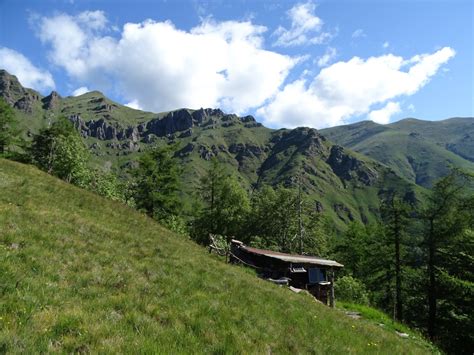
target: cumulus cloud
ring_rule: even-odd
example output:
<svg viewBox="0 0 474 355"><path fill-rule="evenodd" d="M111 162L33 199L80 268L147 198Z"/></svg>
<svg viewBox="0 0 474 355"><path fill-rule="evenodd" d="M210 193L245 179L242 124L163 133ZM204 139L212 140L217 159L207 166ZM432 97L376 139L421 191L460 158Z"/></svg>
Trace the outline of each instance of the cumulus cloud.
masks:
<svg viewBox="0 0 474 355"><path fill-rule="evenodd" d="M341 61L331 64L337 54L336 50L329 47L323 56L312 61L315 65L295 80L285 83L291 70L307 57L291 57L264 48L265 27L254 24L250 21L235 21L217 22L207 19L188 31L178 29L170 21L160 22L149 20L139 23L126 23L120 31L114 31L101 11L82 13L76 16L62 14L37 19L38 36L49 48L49 56L52 62L61 67L81 86L108 90L111 86L120 93L129 107L158 112L181 108L220 107L228 112L246 113L254 109L267 125L292 127L304 125L319 128L340 124L360 115L371 115L375 120L386 121L399 110L398 97L411 95L421 89L455 53L453 49L446 47L429 54L420 54L407 59L391 54L367 58L354 57L347 61ZM280 30L280 35L286 34L286 40L314 39L314 34L321 35L322 21L314 15L314 4L308 3L295 6L290 14L295 20L290 29ZM290 37L291 30L298 35ZM323 67L317 75L316 68ZM297 12L302 17L297 21Z"/></svg>
<svg viewBox="0 0 474 355"><path fill-rule="evenodd" d="M137 107L153 111L163 111L184 107L194 108L216 106L239 113L259 106L275 94L298 59L263 49L263 34L267 29L247 21L243 22L230 21L217 23L207 19L189 31L178 30L170 21L160 22L149 20L139 23L126 23L117 38L107 35L107 21L101 12L89 12L73 16L62 14L48 18L39 18L39 38L50 47L50 58L57 65L64 68L70 76L79 82L101 88L112 83L118 86L123 97Z"/></svg>
<svg viewBox="0 0 474 355"><path fill-rule="evenodd" d="M328 65L336 56L337 55L337 51L336 49L332 47L328 47L325 52L322 56L318 58L317 63L318 66L320 67L324 67Z"/></svg>
<svg viewBox="0 0 474 355"><path fill-rule="evenodd" d="M142 106L141 108L137 100L134 100L130 102L125 104L125 106L126 106L130 108L138 110L142 110Z"/></svg>
<svg viewBox="0 0 474 355"><path fill-rule="evenodd" d="M55 84L52 76L50 72L41 69L35 66L22 54L14 50L4 47L0 47L0 69L5 69L11 74L15 75L23 86L31 88L43 92L50 90L55 88Z"/></svg>
<svg viewBox="0 0 474 355"><path fill-rule="evenodd" d="M390 46L390 43L387 41L385 41L382 45L383 48L386 49Z"/></svg>
<svg viewBox="0 0 474 355"><path fill-rule="evenodd" d="M390 118L395 114L401 112L400 106L398 102L388 102L384 107L378 110L374 110L369 113L368 115L368 119L380 124L387 124L390 122Z"/></svg>
<svg viewBox="0 0 474 355"><path fill-rule="evenodd" d="M445 47L431 54L418 55L406 60L401 57L390 54L366 59L355 57L346 62L341 61L322 69L318 75L311 81L301 79L287 85L275 95L274 99L265 106L259 109L258 113L264 117L265 123L273 125L293 127L302 125L320 128L344 123L348 119L355 116L368 113L374 105L383 103L403 95L412 95L423 87L439 69L446 62L455 55L455 51L449 47ZM396 112L397 104L392 103L384 108L381 112L373 114L376 118L380 119Z"/></svg>
<svg viewBox="0 0 474 355"><path fill-rule="evenodd" d="M78 88L72 92L72 96L79 96L84 94L90 91L87 87L83 86Z"/></svg>
<svg viewBox="0 0 474 355"><path fill-rule="evenodd" d="M275 46L287 47L305 44L321 44L326 42L332 38L332 34L328 32L321 32L323 21L314 14L316 8L315 4L311 2L297 4L286 13L292 23L289 29L281 26L272 34L277 37L276 41L274 43Z"/></svg>

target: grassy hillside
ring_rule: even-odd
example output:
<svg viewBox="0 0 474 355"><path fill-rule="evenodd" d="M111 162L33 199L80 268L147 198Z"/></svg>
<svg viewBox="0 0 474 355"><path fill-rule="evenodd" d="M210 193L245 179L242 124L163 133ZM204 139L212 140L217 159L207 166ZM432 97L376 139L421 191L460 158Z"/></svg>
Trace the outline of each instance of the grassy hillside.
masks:
<svg viewBox="0 0 474 355"><path fill-rule="evenodd" d="M387 125L380 125L370 121L366 121L348 125L330 128L320 131L332 141L368 156L389 166L399 175L410 181L425 187L431 187L434 182L448 173L451 166L462 168L474 172L474 118L454 118L442 121L425 121L414 119L406 119Z"/></svg>
<svg viewBox="0 0 474 355"><path fill-rule="evenodd" d="M374 323L351 319L339 311L330 309L317 303L310 297L292 292L258 279L249 270L229 265L208 254L206 250L166 230L148 218L118 203L108 201L51 177L34 168L0 159L0 287L0 352L28 353L37 352L54 352L201 353L308 353L325 354L376 353L419 354L428 353L433 349L420 339L404 339Z"/></svg>

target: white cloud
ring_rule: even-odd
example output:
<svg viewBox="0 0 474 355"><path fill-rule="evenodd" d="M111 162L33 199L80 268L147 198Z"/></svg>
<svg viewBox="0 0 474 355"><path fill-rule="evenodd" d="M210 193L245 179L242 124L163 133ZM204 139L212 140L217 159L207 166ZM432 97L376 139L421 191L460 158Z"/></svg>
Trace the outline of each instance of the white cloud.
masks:
<svg viewBox="0 0 474 355"><path fill-rule="evenodd" d="M390 118L395 114L401 112L400 106L398 102L394 102L390 101L382 108L378 110L374 110L369 113L368 118L368 119L380 124L387 124L390 122Z"/></svg>
<svg viewBox="0 0 474 355"><path fill-rule="evenodd" d="M387 41L385 41L382 46L385 50L386 49L390 46L390 43Z"/></svg>
<svg viewBox="0 0 474 355"><path fill-rule="evenodd" d="M369 112L374 104L382 104L397 97L404 95L412 95L423 87L438 70L442 65L455 55L455 51L449 47L445 47L431 54L418 55L406 60L401 57L390 54L377 57L371 57L366 60L356 57L346 62L338 62L321 70L319 74L311 81L301 79L287 85L264 107L259 109L258 113L263 116L265 123L272 125L293 127L303 125L319 128L341 124L345 123L349 118ZM394 109L393 103L387 109Z"/></svg>
<svg viewBox="0 0 474 355"><path fill-rule="evenodd" d="M123 96L129 106L157 112L181 108L220 107L229 112L244 113L254 109L267 125L293 127L302 125L320 128L343 123L356 116L371 113L381 119L376 108L386 104L386 116L398 97L411 95L421 89L455 53L451 48L445 47L433 53L416 55L407 59L390 54L364 59L358 57L330 64L336 52L328 48L327 56L312 61L315 65L297 80L283 85L293 67L308 58L304 57L292 57L264 49L264 35L266 28L247 21L214 22L210 18L188 31L179 30L170 22L145 21L141 23L127 23L113 37L109 35L111 28L102 12L89 12L75 17L63 14L37 20L41 40L50 47L49 55L52 62L61 67L76 81L87 86L109 91L111 86ZM303 15L298 26L305 29L297 37L313 38L307 28L320 32L322 21L314 19L314 5L307 3L294 8L303 7ZM315 77L316 64L327 65Z"/></svg>
<svg viewBox="0 0 474 355"><path fill-rule="evenodd" d="M416 110L414 105L413 104L409 104L407 107L408 110L412 112L416 112L414 111Z"/></svg>
<svg viewBox="0 0 474 355"><path fill-rule="evenodd" d="M0 47L0 69L4 69L17 77L21 84L26 87L35 89L44 93L44 92L55 88L55 84L51 73L45 70L42 70L35 66L22 54L14 50L4 47Z"/></svg>
<svg viewBox="0 0 474 355"><path fill-rule="evenodd" d="M130 108L138 110L142 110L142 108L139 104L137 100L134 100L130 102L125 104L125 106L130 107Z"/></svg>
<svg viewBox="0 0 474 355"><path fill-rule="evenodd" d="M194 108L216 106L239 113L261 105L276 93L290 70L300 59L263 49L263 34L267 28L253 24L249 21L239 22L232 21L217 23L209 19L188 31L179 30L170 22L157 22L150 20L139 23L126 23L117 39L103 34L109 29L103 27L108 22L97 14L92 17L89 12L75 17L63 14L39 20L39 38L50 47L50 58L55 64L64 68L70 76L81 83L104 89L108 85L115 85L127 101L151 111L163 111L184 107Z"/></svg>
<svg viewBox="0 0 474 355"><path fill-rule="evenodd" d="M291 21L291 27L288 29L281 26L275 31L273 35L278 37L274 43L275 46L280 46L285 47L306 44L321 44L326 42L332 38L332 34L328 32L320 32L324 22L314 14L316 7L314 3L310 2L297 4L287 12L287 14Z"/></svg>
<svg viewBox="0 0 474 355"><path fill-rule="evenodd" d="M317 61L317 65L320 67L324 67L328 65L336 56L337 55L337 51L336 49L332 47L328 47L323 55L324 56L319 57Z"/></svg>
<svg viewBox="0 0 474 355"><path fill-rule="evenodd" d="M299 126L324 127L331 126L337 123L338 112L331 112L331 108L322 100L306 87L306 80L296 80L283 88L274 98L271 103L257 110L257 114L265 119L265 123L279 127L287 127L291 128Z"/></svg>
<svg viewBox="0 0 474 355"><path fill-rule="evenodd" d="M79 96L84 94L90 91L87 87L83 86L78 88L72 92L72 96Z"/></svg>
<svg viewBox="0 0 474 355"><path fill-rule="evenodd" d="M357 38L366 37L366 35L364 31L362 30L364 29L356 29L352 34L352 38Z"/></svg>

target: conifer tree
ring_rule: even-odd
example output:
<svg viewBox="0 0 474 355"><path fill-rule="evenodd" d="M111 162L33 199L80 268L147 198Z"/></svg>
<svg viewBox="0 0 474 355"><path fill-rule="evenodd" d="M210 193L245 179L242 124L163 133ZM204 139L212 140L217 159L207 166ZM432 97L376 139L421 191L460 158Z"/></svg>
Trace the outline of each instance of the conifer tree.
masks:
<svg viewBox="0 0 474 355"><path fill-rule="evenodd" d="M395 281L394 314L394 318L400 321L403 317L402 286L402 271L404 252L405 237L406 231L409 221L409 205L401 199L396 192L392 192L381 202L381 212L385 241L389 248L391 257L389 259L393 260L394 275Z"/></svg>
<svg viewBox="0 0 474 355"><path fill-rule="evenodd" d="M0 98L0 156L5 155L9 147L17 141L19 133L16 129L15 113L12 107L2 98Z"/></svg>
<svg viewBox="0 0 474 355"><path fill-rule="evenodd" d="M172 216L176 216L180 214L182 205L179 196L179 179L181 172L176 160L173 155L174 151L174 146L167 146L163 147L154 147L145 152L140 158L138 167L132 171L134 178L133 196L138 209L143 209L151 216L158 220L163 221Z"/></svg>
<svg viewBox="0 0 474 355"><path fill-rule="evenodd" d="M452 282L455 268L466 266L453 264L453 260L462 256L461 252L463 248L462 241L471 234L474 218L474 199L467 186L473 182L473 176L458 170L453 170L450 174L436 183L429 196L427 206L422 212L422 217L425 225L424 242L424 248L426 252L426 259L428 282L427 292L428 308L428 334L431 339L437 338L437 326L440 322L439 312L439 302L442 295L441 281L451 277ZM472 279L466 283L468 295L472 300L473 292ZM462 276L456 278L462 283ZM473 257L468 254L468 259ZM458 250L452 254L449 252Z"/></svg>

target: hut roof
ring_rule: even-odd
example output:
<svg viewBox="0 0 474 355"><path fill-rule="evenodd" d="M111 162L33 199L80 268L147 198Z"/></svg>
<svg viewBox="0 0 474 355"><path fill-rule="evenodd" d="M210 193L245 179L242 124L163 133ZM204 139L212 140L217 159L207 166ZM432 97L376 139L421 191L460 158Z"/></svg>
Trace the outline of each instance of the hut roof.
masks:
<svg viewBox="0 0 474 355"><path fill-rule="evenodd" d="M315 256L311 256L294 254L290 254L273 251L269 250L261 249L254 248L246 246L241 242L237 240L232 240L232 243L238 244L241 249L249 253L259 255L263 255L267 257L273 258L287 262L307 264L311 264L315 265L332 267L337 268L341 268L344 266L336 261L320 258Z"/></svg>

